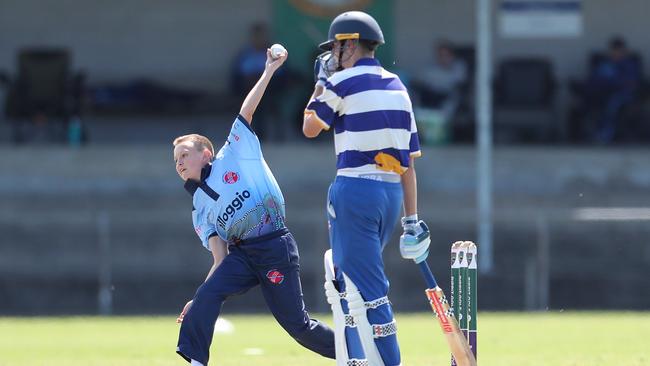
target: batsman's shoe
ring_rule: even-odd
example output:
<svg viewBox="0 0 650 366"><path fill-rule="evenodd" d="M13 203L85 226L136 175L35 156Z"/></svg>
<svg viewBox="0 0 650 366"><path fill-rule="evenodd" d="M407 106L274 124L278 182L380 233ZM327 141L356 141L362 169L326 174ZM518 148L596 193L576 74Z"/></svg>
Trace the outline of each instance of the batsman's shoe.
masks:
<svg viewBox="0 0 650 366"><path fill-rule="evenodd" d="M400 253L404 259L413 259L417 264L423 261L428 257L430 242L430 233L428 228L424 221L406 220L403 217L402 222L404 232L400 237Z"/></svg>

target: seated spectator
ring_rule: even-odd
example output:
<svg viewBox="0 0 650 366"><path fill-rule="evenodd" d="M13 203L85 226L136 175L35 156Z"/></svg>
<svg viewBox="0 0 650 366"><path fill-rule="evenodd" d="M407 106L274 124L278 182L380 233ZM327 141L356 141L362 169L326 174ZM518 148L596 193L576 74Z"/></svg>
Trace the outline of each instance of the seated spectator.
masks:
<svg viewBox="0 0 650 366"><path fill-rule="evenodd" d="M419 96L420 115L424 117L417 119L423 123L425 141L434 138L430 133L434 127L426 125L429 118L424 116L435 116L435 125L445 124L452 119L460 101L461 95L461 88L467 79L467 66L464 61L456 57L453 47L448 41L438 41L434 48L434 62L413 79L413 87Z"/></svg>
<svg viewBox="0 0 650 366"><path fill-rule="evenodd" d="M641 71L638 59L631 56L623 38L615 37L610 41L607 55L592 68L583 92L584 107L588 116L592 116L592 129L596 131L593 137L596 141L604 143L611 142L617 134L618 122L622 109L638 97L641 81Z"/></svg>
<svg viewBox="0 0 650 366"><path fill-rule="evenodd" d="M250 29L250 38L249 43L243 46L237 55L233 63L233 68L231 76L231 85L236 94L244 96L252 87L260 76L264 69L266 58L266 49L270 46L267 26L263 23L254 23Z"/></svg>
<svg viewBox="0 0 650 366"><path fill-rule="evenodd" d="M266 51L271 45L268 28L266 24L261 22L257 22L252 25L250 29L250 38L249 43L243 46L233 62L231 76L231 87L233 92L240 98L244 98L248 92L255 84L264 70L266 59ZM272 127L268 125L275 116L277 118L279 111L278 104L281 93L276 92L268 95L262 101L258 108L260 112L256 114L256 132L260 140L265 140ZM276 74L268 89L279 90L283 90L282 86L286 83L287 75L285 69L280 69Z"/></svg>

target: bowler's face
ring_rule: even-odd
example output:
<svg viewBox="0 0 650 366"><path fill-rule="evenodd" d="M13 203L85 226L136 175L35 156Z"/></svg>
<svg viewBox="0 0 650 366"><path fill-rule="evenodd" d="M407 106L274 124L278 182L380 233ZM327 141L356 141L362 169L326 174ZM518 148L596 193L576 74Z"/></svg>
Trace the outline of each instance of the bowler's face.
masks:
<svg viewBox="0 0 650 366"><path fill-rule="evenodd" d="M185 181L189 179L200 180L201 172L202 168L209 162L209 154L204 151L198 151L197 149L191 141L185 141L175 146L174 151L174 158L176 170L179 176Z"/></svg>

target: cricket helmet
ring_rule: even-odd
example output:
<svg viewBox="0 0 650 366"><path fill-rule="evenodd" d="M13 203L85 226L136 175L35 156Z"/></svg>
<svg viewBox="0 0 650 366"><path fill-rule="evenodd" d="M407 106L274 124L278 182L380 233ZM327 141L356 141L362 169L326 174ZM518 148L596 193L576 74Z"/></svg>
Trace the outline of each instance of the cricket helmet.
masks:
<svg viewBox="0 0 650 366"><path fill-rule="evenodd" d="M324 50L330 50L334 42L343 40L354 39L358 39L376 42L381 45L385 43L383 34L379 25L375 19L367 13L359 11L348 11L337 16L331 23L328 34L328 40L320 44L319 47Z"/></svg>

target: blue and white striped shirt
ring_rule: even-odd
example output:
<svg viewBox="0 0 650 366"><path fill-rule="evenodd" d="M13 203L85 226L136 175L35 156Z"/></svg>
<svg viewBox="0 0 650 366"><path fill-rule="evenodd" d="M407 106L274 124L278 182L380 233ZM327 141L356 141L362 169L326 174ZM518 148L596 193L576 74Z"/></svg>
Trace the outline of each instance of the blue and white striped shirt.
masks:
<svg viewBox="0 0 650 366"><path fill-rule="evenodd" d="M325 84L323 93L308 104L307 113L312 112L323 125L324 129L329 130L333 125L335 134L335 148L337 156L337 174L355 177L378 174L402 174L409 168L409 157L421 155L416 125L408 92L398 76L383 69L377 60L370 58L364 58L357 61L354 66L336 73L329 78Z"/></svg>

